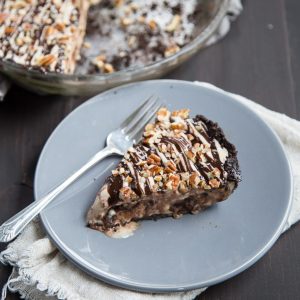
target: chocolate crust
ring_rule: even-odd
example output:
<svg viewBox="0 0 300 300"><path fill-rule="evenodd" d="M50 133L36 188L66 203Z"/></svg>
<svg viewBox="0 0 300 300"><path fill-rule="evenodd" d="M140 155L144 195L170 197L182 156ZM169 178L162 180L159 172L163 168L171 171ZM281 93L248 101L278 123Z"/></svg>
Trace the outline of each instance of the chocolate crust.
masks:
<svg viewBox="0 0 300 300"><path fill-rule="evenodd" d="M241 173L240 169L237 155L238 153L235 146L227 140L227 139L223 130L219 125L217 122L214 122L206 118L205 116L201 115L196 115L196 116L193 121L201 121L206 125L208 130L208 134L213 138L217 139L222 147L226 148L229 154L225 163L224 166L225 171L228 173L228 178L227 176L228 181L232 181L235 182L235 189L238 185L238 184L241 180Z"/></svg>

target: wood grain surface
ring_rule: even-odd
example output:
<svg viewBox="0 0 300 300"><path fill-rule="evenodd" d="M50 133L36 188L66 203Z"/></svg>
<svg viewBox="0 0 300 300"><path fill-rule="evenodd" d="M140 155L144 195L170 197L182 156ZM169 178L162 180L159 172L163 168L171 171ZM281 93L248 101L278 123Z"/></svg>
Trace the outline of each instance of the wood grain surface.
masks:
<svg viewBox="0 0 300 300"><path fill-rule="evenodd" d="M229 34L217 44L199 52L196 56L170 74L166 78L207 81L230 91L241 94L272 109L286 114L300 120L300 0L245 0L243 13L234 24ZM42 97L13 86L6 99L0 106L0 224L31 202L33 198L33 176L38 157L44 144L52 131L65 116L86 99L57 97ZM300 299L300 225L295 225L279 239L270 251L252 267L232 279L210 288L197 298L202 300L221 299ZM12 269L0 265L0 288L4 285ZM19 299L18 295L9 294L7 300ZM0 250L5 249L2 243Z"/></svg>

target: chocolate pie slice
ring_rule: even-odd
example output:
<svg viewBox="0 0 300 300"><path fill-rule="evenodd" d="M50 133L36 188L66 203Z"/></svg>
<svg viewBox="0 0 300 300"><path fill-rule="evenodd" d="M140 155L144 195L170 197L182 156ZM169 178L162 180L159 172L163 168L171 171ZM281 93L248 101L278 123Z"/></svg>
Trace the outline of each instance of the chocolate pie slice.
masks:
<svg viewBox="0 0 300 300"><path fill-rule="evenodd" d="M237 186L240 179L240 172L237 157L237 152L235 148L226 138L221 128L215 123L200 115L189 119L189 110L185 109L170 113L165 107L158 111L155 123L147 125L140 142L129 149L117 167L107 179L105 183L97 195L94 203L88 212L87 219L89 227L100 231L112 237L124 237L130 235L137 226L137 221L147 219L154 219L164 217L178 218L187 213L195 214L216 203L227 199Z"/></svg>

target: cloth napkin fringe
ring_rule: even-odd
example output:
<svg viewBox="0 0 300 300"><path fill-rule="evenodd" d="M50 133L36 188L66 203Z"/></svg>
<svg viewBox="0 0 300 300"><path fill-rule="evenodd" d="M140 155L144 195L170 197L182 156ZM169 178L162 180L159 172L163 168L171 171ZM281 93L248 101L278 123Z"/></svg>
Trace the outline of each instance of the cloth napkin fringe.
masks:
<svg viewBox="0 0 300 300"><path fill-rule="evenodd" d="M60 287L51 283L47 285L36 279L33 274L29 274L23 269L18 269L18 271L14 268L11 274L8 279L7 283L3 286L1 296L1 300L5 300L8 290L14 293L19 292L21 299L30 300L40 300L39 296L36 292L37 290L41 292L43 296L46 295L50 300L52 296L56 299L63 300L68 299L72 299L77 300L73 298L75 297L70 297L69 293L64 290ZM20 276L15 277L17 272Z"/></svg>

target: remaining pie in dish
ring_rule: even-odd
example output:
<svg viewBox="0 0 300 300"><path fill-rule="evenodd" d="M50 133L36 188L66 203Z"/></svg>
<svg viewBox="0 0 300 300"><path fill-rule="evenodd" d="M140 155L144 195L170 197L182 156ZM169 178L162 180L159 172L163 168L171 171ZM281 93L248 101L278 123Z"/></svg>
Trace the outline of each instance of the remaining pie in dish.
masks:
<svg viewBox="0 0 300 300"><path fill-rule="evenodd" d="M112 237L124 237L130 235L137 226L137 221L145 219L154 219L162 217L170 217L177 218L188 213L195 214L216 203L227 199L237 186L240 179L240 172L237 157L237 152L235 148L226 138L221 128L215 123L200 115L189 119L189 110L185 109L171 112L163 108L158 111L155 123L147 125L141 141L128 150L117 167L107 179L97 195L94 203L90 209L87 216L88 226Z"/></svg>
<svg viewBox="0 0 300 300"><path fill-rule="evenodd" d="M44 72L52 72L68 74L87 74L110 73L132 67L144 66L168 57L176 53L195 38L213 10L214 5L208 0L171 0L165 1L155 0L33 0L2 0L0 4L0 60L14 62L28 69L35 69Z"/></svg>

